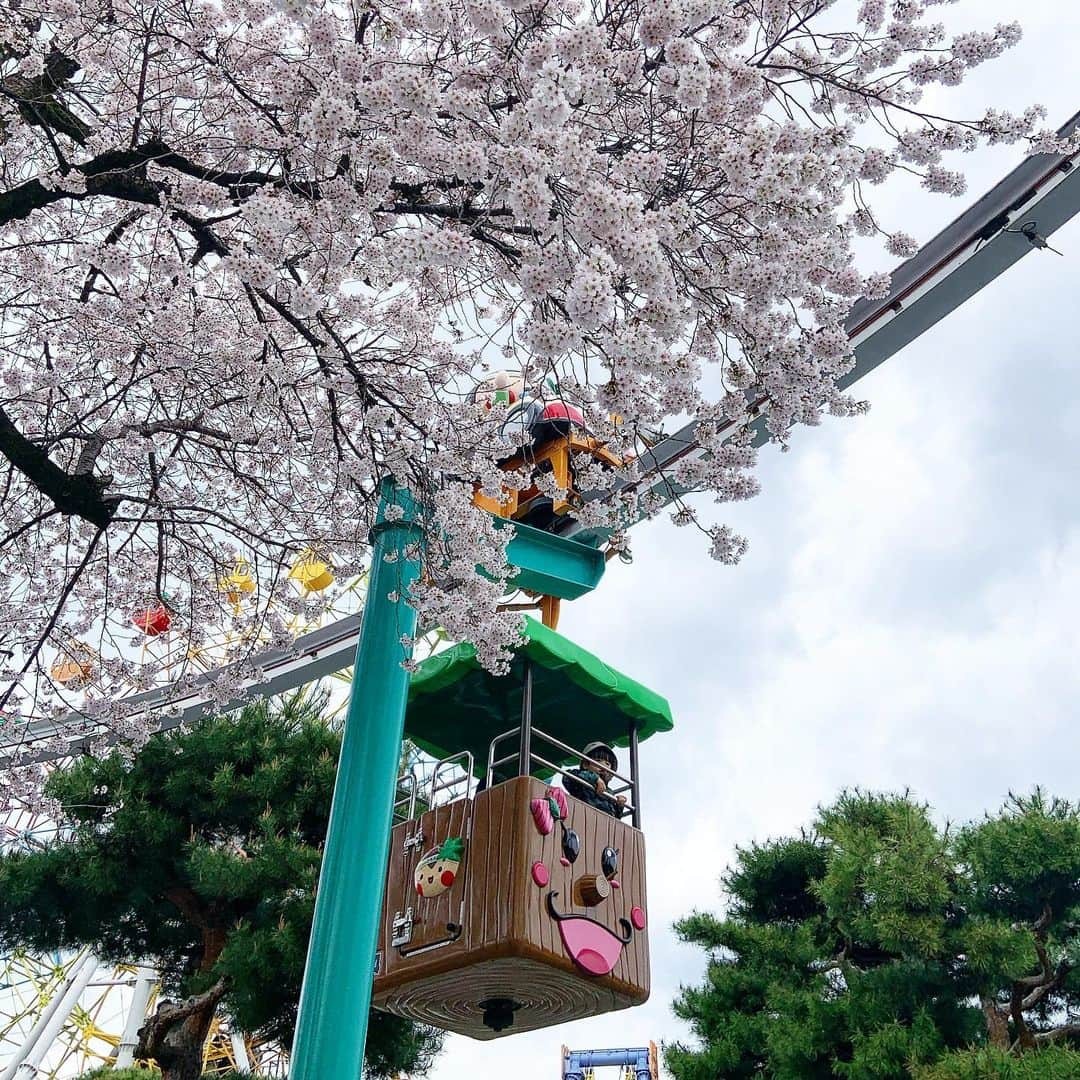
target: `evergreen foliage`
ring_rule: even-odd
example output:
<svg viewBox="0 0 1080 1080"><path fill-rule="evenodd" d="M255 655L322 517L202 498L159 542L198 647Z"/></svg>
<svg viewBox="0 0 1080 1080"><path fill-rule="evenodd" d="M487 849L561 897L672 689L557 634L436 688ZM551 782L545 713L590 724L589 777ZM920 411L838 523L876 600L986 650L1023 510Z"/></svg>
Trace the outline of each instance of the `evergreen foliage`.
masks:
<svg viewBox="0 0 1080 1080"><path fill-rule="evenodd" d="M915 1080L1076 1080L1080 1075L1080 1052L1064 1047L1051 1046L1044 1049L1020 1055L991 1048L947 1053L933 1065L915 1069Z"/></svg>
<svg viewBox="0 0 1080 1080"><path fill-rule="evenodd" d="M723 880L729 899L725 918L697 912L677 923L679 937L708 951L705 982L682 990L674 1010L690 1024L700 1046L668 1045L665 1062L676 1080L713 1080L759 1076L788 1080L842 1077L846 1080L1015 1080L1058 1075L1039 1068L1072 1068L1066 1075L1080 1078L1080 1027L1067 1021L1080 1005L1080 807L1038 792L1011 798L997 814L957 830L937 827L927 807L908 796L844 792L833 806L821 809L811 831L742 849Z"/></svg>
<svg viewBox="0 0 1080 1080"><path fill-rule="evenodd" d="M0 946L43 951L90 946L103 961L148 961L160 970L164 995L175 998L204 993L224 981L223 1007L241 1029L291 1042L314 904L314 895L339 751L339 735L321 719L325 699L297 694L279 703L255 702L233 715L203 719L187 731L176 730L153 736L133 758L116 751L103 758L86 757L51 775L47 791L61 806L62 838L39 851L14 853L0 859ZM439 1033L373 1010L370 1021L366 1065L371 1077L425 1071L441 1044Z"/></svg>

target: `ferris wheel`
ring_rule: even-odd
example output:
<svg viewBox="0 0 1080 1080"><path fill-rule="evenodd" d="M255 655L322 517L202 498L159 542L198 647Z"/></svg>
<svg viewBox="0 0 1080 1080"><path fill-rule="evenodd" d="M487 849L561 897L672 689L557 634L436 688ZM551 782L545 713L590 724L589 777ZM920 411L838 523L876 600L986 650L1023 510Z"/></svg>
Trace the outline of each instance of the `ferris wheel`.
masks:
<svg viewBox="0 0 1080 1080"><path fill-rule="evenodd" d="M266 619L247 621L240 617L255 585L241 560L222 574L220 586L226 607L236 616L205 632L194 650L172 635L175 615L160 603L130 613L131 642L112 641L113 656L83 642L69 642L59 650L50 675L73 701L70 713L33 717L15 725L0 715L0 764L61 761L103 731L78 705L77 695L92 693L101 672L111 663L126 663L135 674L126 703L133 712L158 713L166 701L171 706L160 722L162 729L196 719L209 707L223 709L240 704L247 694L276 694L342 671L351 663L360 629L365 580L362 575L320 600L333 581L333 571L316 553L308 553L290 571L299 603L268 606ZM846 323L857 363L840 384L842 389L856 382L961 305L1024 256L1047 246L1046 239L1080 211L1079 152L1068 155L1036 155L1023 162L894 272L891 292L884 300L858 301ZM97 1063L122 1060L153 996L152 975L131 967L102 972L87 954L38 956L0 955L0 1080L12 1080L19 1065L40 1049L40 1059L25 1076L64 1076ZM658 440L640 457L635 481L612 479L609 491L573 492L579 504L636 483L646 510L656 511L688 492L670 476L673 465L706 455L693 424ZM284 1062L279 1048L265 1046L218 1026L208 1044L208 1068L249 1066L257 1076L283 1075ZM27 812L15 812L2 823L0 845L44 843L51 825ZM225 701L214 698L214 679L224 667L243 662L251 668L238 694ZM728 438L748 425L758 446L767 441L764 425L766 402L751 402L746 421L727 425ZM597 546L607 538L605 530L582 525L570 514L558 518L559 532ZM1080 113L1058 131L1067 137L1080 127ZM182 693L159 685L182 678ZM291 643L280 642L281 628Z"/></svg>
<svg viewBox="0 0 1080 1080"><path fill-rule="evenodd" d="M133 1065L138 1032L145 1016L155 1008L159 993L155 971L138 965L101 966L91 954L84 952L33 956L22 952L0 957L0 1066L6 1066L0 1076L53 1078L77 1076L91 1069L109 1065ZM280 1045L231 1030L225 1022L215 1017L204 1050L203 1071L210 1076L239 1070L261 1078L287 1076L287 1057Z"/></svg>
<svg viewBox="0 0 1080 1080"><path fill-rule="evenodd" d="M139 1027L156 1006L159 989L155 970L135 963L110 967L85 950L34 955L23 951L0 955L0 1076L5 1080L26 1077L71 1077L102 1065L133 1065ZM204 638L194 656L172 631L172 616L160 604L135 613L131 622L143 640L134 640L134 664L137 669L167 674L193 664L208 672L239 648L259 645L258 628L245 635L230 627L216 628ZM241 1071L266 1078L287 1075L287 1057L281 1045L231 1030L220 1017L215 1017L206 1043L203 1066L205 1075ZM41 849L58 836L56 822L30 808L20 807L0 818L0 852ZM292 632L307 633L348 618L362 608L365 576L357 576L335 592L332 602L319 605L309 624L295 610L281 614ZM76 646L54 660L52 675L72 695L92 690L96 676L97 653ZM254 589L254 581L241 563L221 583L229 603L238 609ZM328 567L302 563L295 578L304 592L319 593L334 581ZM332 721L342 704L331 697L326 717ZM47 767L63 766L64 758L56 758Z"/></svg>
<svg viewBox="0 0 1080 1080"><path fill-rule="evenodd" d="M159 992L156 971L140 964L102 965L89 951L32 954L22 950L0 955L0 1079L73 1077L98 1067L137 1064L134 1055L142 1022L156 1008ZM202 1072L209 1076L239 1071L258 1077L287 1076L289 1062L284 1047L272 1040L234 1030L220 1016L214 1016L205 1046ZM25 806L0 817L0 855L12 850L37 851L56 839L58 831L55 821ZM328 723L335 723L346 701L345 694L334 694L331 685L324 716ZM413 776L422 777L432 764L413 752L406 765ZM346 590L350 606L362 603L364 578L357 578ZM442 637L431 633L417 644L420 657L438 647ZM347 684L352 674L346 669L332 673L331 678ZM337 623L345 618L338 609L327 607L327 616ZM62 767L65 759L50 761L48 767Z"/></svg>
<svg viewBox="0 0 1080 1080"><path fill-rule="evenodd" d="M0 955L0 1076L5 1080L27 1077L57 1078L77 1076L95 1067L134 1065L139 1027L156 1005L159 988L155 970L135 963L114 966L100 963L88 950L34 954L22 950ZM262 1078L287 1075L287 1057L279 1044L231 1030L220 1017L215 1017L205 1046L203 1068L208 1075L240 1070ZM39 850L57 837L56 822L23 808L8 814L0 824L0 852Z"/></svg>

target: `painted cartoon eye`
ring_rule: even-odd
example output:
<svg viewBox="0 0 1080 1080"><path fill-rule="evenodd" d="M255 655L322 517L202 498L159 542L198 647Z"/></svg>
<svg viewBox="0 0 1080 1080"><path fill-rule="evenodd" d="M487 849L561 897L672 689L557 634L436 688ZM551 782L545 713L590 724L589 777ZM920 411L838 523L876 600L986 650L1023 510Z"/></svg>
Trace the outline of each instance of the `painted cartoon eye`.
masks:
<svg viewBox="0 0 1080 1080"><path fill-rule="evenodd" d="M580 850L580 840L576 832L571 829L566 829L563 836L562 843L563 852L568 861L572 863L577 860Z"/></svg>
<svg viewBox="0 0 1080 1080"><path fill-rule="evenodd" d="M601 861L601 869L607 879L612 879L618 871L618 850L611 847L605 847L602 854Z"/></svg>

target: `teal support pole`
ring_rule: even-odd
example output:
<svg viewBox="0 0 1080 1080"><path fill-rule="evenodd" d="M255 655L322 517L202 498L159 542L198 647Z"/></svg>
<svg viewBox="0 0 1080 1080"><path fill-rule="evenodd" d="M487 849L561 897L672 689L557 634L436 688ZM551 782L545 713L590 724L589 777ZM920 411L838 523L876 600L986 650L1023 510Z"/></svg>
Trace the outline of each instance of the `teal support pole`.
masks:
<svg viewBox="0 0 1080 1080"><path fill-rule="evenodd" d="M358 1080L362 1068L395 791L399 768L409 676L401 664L409 655L400 638L415 635L417 613L404 600L421 567L415 550L422 535L415 521L417 507L406 490L384 481L378 519L373 531L372 563L321 870L292 1053L289 1080Z"/></svg>

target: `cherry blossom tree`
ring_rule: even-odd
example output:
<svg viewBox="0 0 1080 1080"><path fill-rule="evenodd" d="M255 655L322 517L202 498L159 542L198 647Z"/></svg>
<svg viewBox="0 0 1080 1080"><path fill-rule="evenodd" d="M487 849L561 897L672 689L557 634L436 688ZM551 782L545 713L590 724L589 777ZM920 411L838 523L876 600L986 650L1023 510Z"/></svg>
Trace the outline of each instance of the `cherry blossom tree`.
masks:
<svg viewBox="0 0 1080 1080"><path fill-rule="evenodd" d="M1019 40L1015 24L951 37L932 18L937 0L866 0L845 10L828 0L3 0L0 30L0 623L0 708L9 721L77 707L137 744L146 734L115 702L124 691L166 681L182 687L189 669L134 663L130 643L157 611L195 652L213 627L230 628L233 653L281 643L365 565L380 478L393 475L425 503L426 574L412 596L425 622L476 642L486 663L498 666L520 616L497 609L505 590L507 537L471 500L506 483L505 405L477 403L471 391L496 368L522 370L526 384L570 399L619 458L632 457L642 433L690 416L710 456L679 465L673 479L722 502L754 495L754 448L730 429L762 409L770 435L784 441L794 425L864 408L835 388L852 363L843 321L855 298L887 294L886 275L862 276L852 261L853 237L879 233L896 256L912 253L913 239L878 222L866 194L900 168L945 194L964 190L944 158L988 140L1050 145L1038 110L953 121L919 105L924 86L951 85ZM590 503L581 514L613 529L657 509L637 497L631 460L618 495ZM736 561L746 542L682 503L673 518L702 528L715 558ZM329 590L303 592L289 576L298 563L335 574ZM605 489L612 474L583 462L581 486Z"/></svg>

